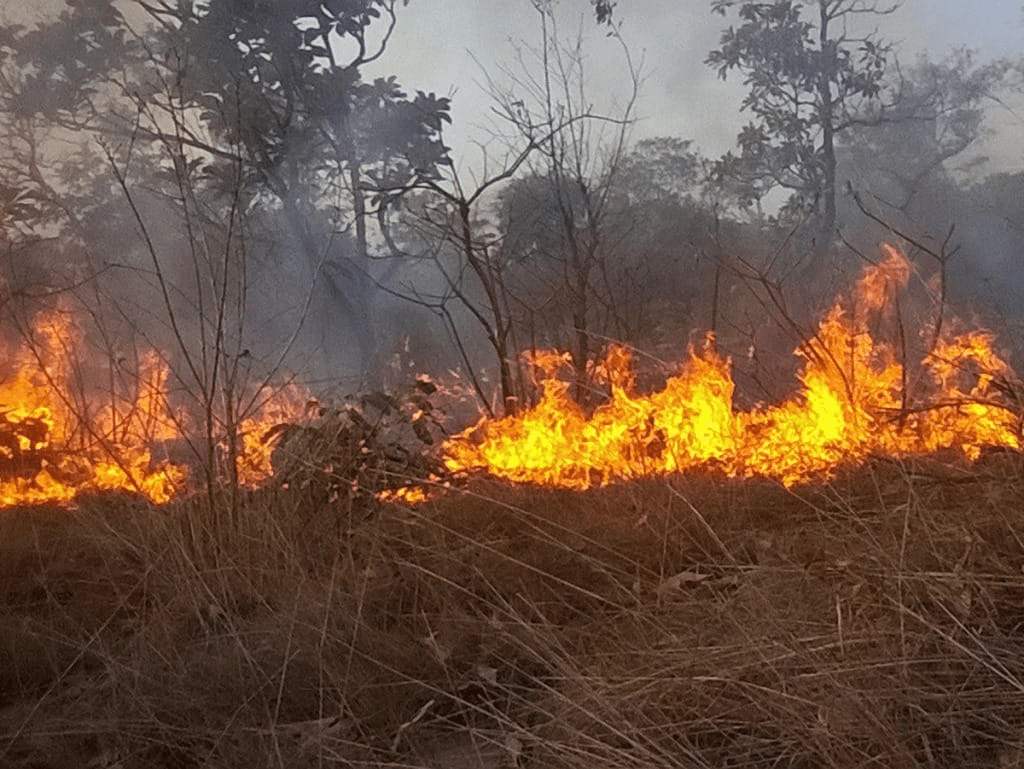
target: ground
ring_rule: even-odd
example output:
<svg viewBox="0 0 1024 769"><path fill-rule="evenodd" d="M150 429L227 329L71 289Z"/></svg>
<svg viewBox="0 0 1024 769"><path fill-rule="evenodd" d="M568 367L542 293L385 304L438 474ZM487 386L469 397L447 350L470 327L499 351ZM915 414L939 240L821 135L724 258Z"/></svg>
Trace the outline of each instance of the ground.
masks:
<svg viewBox="0 0 1024 769"><path fill-rule="evenodd" d="M880 459L836 477L789 490L769 481L723 479L711 474L638 481L582 492L517 487L480 477L436 491L418 505L312 496L301 489L267 489L213 502L197 498L157 508L125 494L83 497L74 508L24 508L0 512L0 766L35 769L73 767L455 767L1024 767L1024 458L992 452L973 465L951 455L906 462Z"/></svg>

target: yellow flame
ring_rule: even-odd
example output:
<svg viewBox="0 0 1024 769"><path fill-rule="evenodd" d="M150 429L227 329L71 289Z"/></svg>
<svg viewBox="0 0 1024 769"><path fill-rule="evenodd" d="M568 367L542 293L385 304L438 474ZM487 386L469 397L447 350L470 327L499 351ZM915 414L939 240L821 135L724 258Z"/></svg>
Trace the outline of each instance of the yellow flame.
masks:
<svg viewBox="0 0 1024 769"><path fill-rule="evenodd" d="M415 486L384 490L376 494L377 499L383 502L391 502L408 505L417 505L425 502L428 498L425 488Z"/></svg>
<svg viewBox="0 0 1024 769"><path fill-rule="evenodd" d="M556 373L569 359L555 352L543 352L533 362L542 370L540 403L524 413L498 420L486 420L445 443L446 464L454 472L480 470L517 482L576 488L606 484L617 480L711 467L734 477L765 476L792 485L822 476L878 453L896 456L918 455L950 447L974 460L985 446L1020 447L1016 416L989 397L993 379L1011 373L993 349L991 336L973 332L941 341L923 363L931 375L934 394L922 408L904 408L903 369L890 348L874 341L866 329L865 313L880 311L893 293L905 286L910 274L909 262L895 247L885 246L885 261L866 270L857 285L855 318L837 304L820 324L816 336L796 350L803 362L798 393L780 405L737 413L732 404L734 387L729 361L717 355L710 344L701 350L691 349L687 364L659 393L636 395L629 352L614 345L599 366L611 388L610 400L587 416L569 395L569 386Z"/></svg>
<svg viewBox="0 0 1024 769"><path fill-rule="evenodd" d="M242 442L241 461L239 465L239 480L245 486L256 487L273 475L271 457L275 442L268 437L274 427L308 417L310 409L316 406L316 402L305 388L293 383L276 390L263 400L253 415L243 420L239 432Z"/></svg>
<svg viewBox="0 0 1024 769"><path fill-rule="evenodd" d="M82 335L69 312L56 311L39 316L27 341L6 354L10 376L0 383L0 506L70 501L82 490L125 490L140 493L158 504L169 500L189 487L189 468L153 457L152 447L162 442L179 441L190 428L186 416L171 407L168 391L170 371L167 361L154 350L142 354L132 392L90 393L87 400L72 394L72 351L80 347ZM272 425L299 417L310 395L295 385L264 399L262 406L241 424L240 479L244 485L255 485L270 477L270 446L259 440Z"/></svg>

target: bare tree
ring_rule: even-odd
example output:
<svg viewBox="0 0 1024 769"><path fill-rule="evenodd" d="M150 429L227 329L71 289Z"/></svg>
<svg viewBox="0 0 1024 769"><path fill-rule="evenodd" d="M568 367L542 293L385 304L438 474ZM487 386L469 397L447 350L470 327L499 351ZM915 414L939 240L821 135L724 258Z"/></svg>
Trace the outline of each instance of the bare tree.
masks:
<svg viewBox="0 0 1024 769"><path fill-rule="evenodd" d="M523 231L516 217L526 217L529 229L537 228L532 239L517 238L511 257L546 284L539 287L536 279L530 282L564 311L570 338L566 339L575 373L575 396L582 402L586 400L589 367L599 345L594 344L595 329L609 330L603 321L616 314L616 294L608 279L608 267L616 258L616 181L622 169L640 86L640 72L616 26L609 26L608 37L618 45L627 91L619 104L598 112L588 90L586 53L581 32L569 40L561 38L552 3L535 0L541 34L540 46L519 48L516 69L505 68L505 85L490 78L489 86L499 116L521 141L538 149L526 161L530 176L516 183L532 189L535 209L506 205L504 229ZM535 213L541 207L548 221L540 222Z"/></svg>
<svg viewBox="0 0 1024 769"><path fill-rule="evenodd" d="M487 151L482 175L469 186L452 166L443 179L423 181L416 187L429 193L415 208L407 207L404 218L421 237L419 253L433 261L442 277L443 289L429 296L409 285L403 288L404 295L438 312L459 340L458 322L451 311L452 302L462 307L484 333L498 363L498 384L505 413L515 412L522 396L516 374L518 353L535 334L517 324L532 300L517 289L517 279L527 270L545 278L544 293L555 298L566 311L578 396L582 397L594 348L592 340L595 313L609 309L608 294L600 276L602 261L613 258L613 244L608 232L615 180L625 152L641 78L617 29L611 25L609 35L619 46L629 87L624 101L612 115L596 110L588 97L582 32L570 43L559 37L552 3L535 0L542 42L536 47L518 46L515 65L503 69L499 78L484 73L497 123L490 142L504 146L504 156L492 173ZM511 248L507 236L511 225L506 216L494 216L502 195L525 180L542 180L543 199L536 202L557 212L552 247L524 255L521 243ZM394 209L385 203L380 210L383 231L388 234ZM485 404L488 399L476 377L473 382ZM429 248L430 242L444 242L449 249ZM473 368L465 348L459 343L468 369ZM403 253L394 238L389 238L395 254Z"/></svg>
<svg viewBox="0 0 1024 769"><path fill-rule="evenodd" d="M453 303L465 310L483 332L497 360L500 395L504 414L516 413L520 396L513 371L515 354L512 344L513 316L510 307L506 268L500 235L483 215L492 192L513 178L531 154L538 149L537 141L527 141L514 156L507 157L496 172L488 175L485 163L483 178L470 188L453 165L443 179L423 181L418 187L424 193L405 201L401 210L407 244L400 244L392 220L397 212L396 195L408 192L405 188L385 188L378 191L380 203L376 211L380 228L392 256L405 260L429 262L441 279L441 287L436 292L410 282L392 291L403 298L427 308L441 316L458 349L473 387L485 409L493 415L490 401L464 341L464 334L452 307Z"/></svg>

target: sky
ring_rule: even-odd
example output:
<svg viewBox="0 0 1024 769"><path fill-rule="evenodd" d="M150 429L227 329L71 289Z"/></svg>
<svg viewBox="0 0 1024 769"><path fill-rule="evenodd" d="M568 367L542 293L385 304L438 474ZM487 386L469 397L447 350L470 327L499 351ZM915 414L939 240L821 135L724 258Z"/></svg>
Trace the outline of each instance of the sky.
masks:
<svg viewBox="0 0 1024 769"><path fill-rule="evenodd" d="M375 67L364 68L364 78L395 75L409 93L419 90L453 97L453 125L445 132L457 162L475 171L481 162L477 144L488 140L490 102L484 87L485 72L493 77L514 61L516 44L536 44L539 39L538 17L529 0L408 0L407 6L398 1L398 23L387 50ZM733 21L710 12L710 0L617 0L616 17L634 60L643 61L643 79L633 140L654 136L673 136L692 140L706 156L715 157L732 148L744 117L738 112L744 91L738 76L724 83L703 62L726 26ZM1024 0L905 0L894 14L876 19L880 34L898 45L902 62L910 62L921 52L940 60L952 47L965 46L978 51L980 59L1024 54ZM594 22L590 0L555 0L563 37L583 31L587 47L589 94L596 104L612 112L629 90L623 76L621 52ZM991 168L1024 167L1019 138L1024 130L1024 99L1021 104L993 111L991 126L995 132L978 151L992 158ZM60 0L0 0L0 17L30 15L60 4Z"/></svg>
<svg viewBox="0 0 1024 769"><path fill-rule="evenodd" d="M452 96L454 124L448 132L449 143L462 163L473 163L476 152L473 142L485 139L489 102L482 84L484 70L493 76L514 61L514 42L534 43L539 39L538 17L528 0L411 0L400 12L393 40L380 63L381 74L394 74L409 91L421 90ZM731 20L711 13L709 0L619 0L616 10L623 36L636 60L643 57L643 80L634 139L662 135L691 139L707 155L716 157L732 147L743 118L738 113L743 90L738 77L723 83L703 61ZM1024 0L907 0L893 15L876 19L880 34L898 44L902 61L912 61L918 53L927 52L932 59L940 59L953 47L964 46L978 50L980 59L1024 53ZM626 92L618 50L594 25L589 0L557 0L562 33L572 35L582 28L588 45L595 101L617 92L621 100ZM1018 156L1020 143L998 143L998 136L985 147L986 153L1024 164ZM996 115L993 123L1001 134L1024 127L1024 106L1020 112Z"/></svg>

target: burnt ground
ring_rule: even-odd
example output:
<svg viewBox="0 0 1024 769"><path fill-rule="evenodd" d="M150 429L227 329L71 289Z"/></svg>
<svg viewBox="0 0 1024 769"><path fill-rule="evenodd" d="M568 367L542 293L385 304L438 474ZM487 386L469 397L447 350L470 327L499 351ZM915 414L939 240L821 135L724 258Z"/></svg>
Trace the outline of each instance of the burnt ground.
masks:
<svg viewBox="0 0 1024 769"><path fill-rule="evenodd" d="M830 481L788 490L772 482L683 477L625 483L584 493L522 488L480 478L435 493L422 505L312 498L293 488L247 493L234 505L199 498L155 508L123 494L80 498L75 509L9 509L0 514L0 764L20 768L246 767L1024 767L1024 458L994 452L972 466L950 456L905 462L878 460Z"/></svg>

